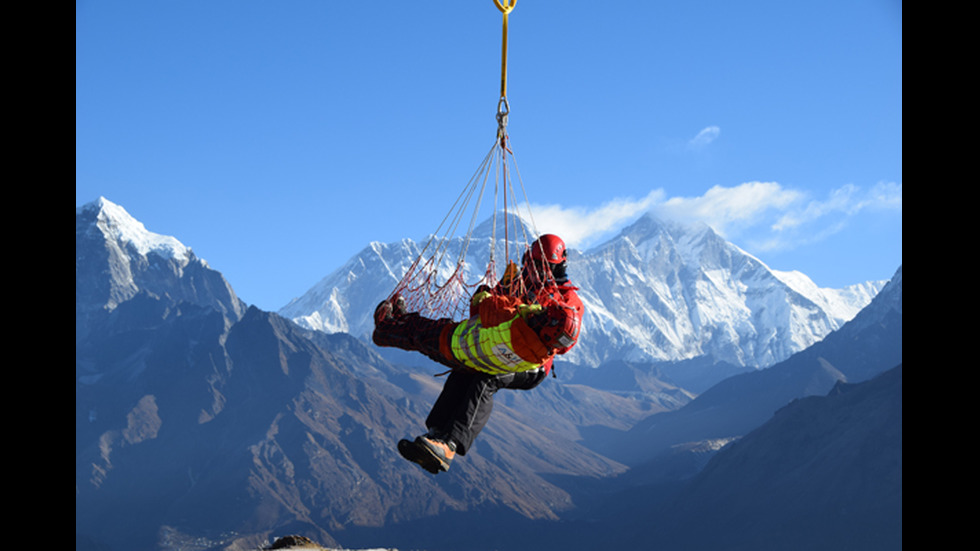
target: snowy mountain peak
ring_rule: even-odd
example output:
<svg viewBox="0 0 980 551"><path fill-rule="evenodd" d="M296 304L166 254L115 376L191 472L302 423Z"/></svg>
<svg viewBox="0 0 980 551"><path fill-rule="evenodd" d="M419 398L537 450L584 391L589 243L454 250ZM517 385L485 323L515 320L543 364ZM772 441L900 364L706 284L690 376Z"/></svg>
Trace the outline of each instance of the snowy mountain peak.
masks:
<svg viewBox="0 0 980 551"><path fill-rule="evenodd" d="M581 338L575 349L563 359L577 364L596 366L612 360L675 362L697 359L751 368L767 367L816 342L845 323L870 301L886 282L869 282L838 290L819 288L803 274L776 272L704 225L686 226L644 215L614 238L586 252L569 250L569 274L587 308ZM385 246L373 245L278 312L308 328L330 332L345 331L362 338L371 334L373 307L389 293L419 250L410 240ZM485 265L489 252L489 239L484 238L466 254L468 264ZM479 226L483 230L493 227L490 219Z"/></svg>
<svg viewBox="0 0 980 551"><path fill-rule="evenodd" d="M472 238L486 238L495 237L500 239L504 238L506 231L515 232L515 228L518 233L529 235L528 240L529 241L537 236L532 236L531 225L521 216L513 212L499 211L495 217L491 217L478 225L474 230L472 234ZM516 237L509 234L510 240L523 240L523 234Z"/></svg>
<svg viewBox="0 0 980 551"><path fill-rule="evenodd" d="M239 320L247 307L239 300L221 274L211 269L188 248L175 238L151 232L120 206L103 197L76 209L76 330L141 293L151 296L168 296L173 300L212 307L224 314L227 320Z"/></svg>
<svg viewBox="0 0 980 551"><path fill-rule="evenodd" d="M190 260L193 254L190 248L186 247L174 237L157 234L147 230L143 224L134 218L122 207L101 196L99 199L76 209L76 216L85 212L95 212L96 225L109 240L127 244L140 255L146 258L151 252L166 259L172 259L185 266Z"/></svg>

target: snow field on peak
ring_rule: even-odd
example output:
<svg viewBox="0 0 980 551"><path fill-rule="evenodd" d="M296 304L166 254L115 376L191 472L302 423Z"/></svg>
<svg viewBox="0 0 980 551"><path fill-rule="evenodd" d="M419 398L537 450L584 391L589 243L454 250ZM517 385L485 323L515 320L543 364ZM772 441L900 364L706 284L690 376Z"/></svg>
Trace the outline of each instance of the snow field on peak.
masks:
<svg viewBox="0 0 980 551"><path fill-rule="evenodd" d="M184 265L190 261L191 250L174 237L157 234L147 230L143 224L134 218L122 207L104 198L100 198L95 204L99 210L98 218L99 226L109 239L128 243L132 245L140 255L145 257L151 252L165 258L173 259Z"/></svg>

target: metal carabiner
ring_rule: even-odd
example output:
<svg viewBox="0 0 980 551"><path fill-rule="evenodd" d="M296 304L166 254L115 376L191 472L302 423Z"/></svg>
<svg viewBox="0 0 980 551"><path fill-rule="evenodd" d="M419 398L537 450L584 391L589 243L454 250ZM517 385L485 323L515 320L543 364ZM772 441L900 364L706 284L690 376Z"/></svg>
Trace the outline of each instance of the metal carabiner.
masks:
<svg viewBox="0 0 980 551"><path fill-rule="evenodd" d="M498 103L498 109L496 117L498 124L498 136L505 134L505 129L507 125L509 112L509 103L505 96L502 95Z"/></svg>

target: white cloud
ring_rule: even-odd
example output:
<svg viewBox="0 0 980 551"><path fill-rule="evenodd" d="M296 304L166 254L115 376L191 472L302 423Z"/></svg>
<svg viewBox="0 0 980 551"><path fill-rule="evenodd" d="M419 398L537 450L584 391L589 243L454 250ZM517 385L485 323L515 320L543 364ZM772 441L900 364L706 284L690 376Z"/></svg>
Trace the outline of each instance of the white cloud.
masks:
<svg viewBox="0 0 980 551"><path fill-rule="evenodd" d="M715 141L719 136L721 131L718 126L710 126L703 129L693 138L688 143L689 147L696 148L701 148Z"/></svg>
<svg viewBox="0 0 980 551"><path fill-rule="evenodd" d="M664 190L658 188L640 199L620 198L594 208L557 205L539 205L531 207L538 232L559 234L571 247L587 249L633 221L644 212L651 212L658 217L686 223L705 223L728 239L738 241L753 251L785 250L825 238L843 229L852 217L871 209L901 210L902 185L893 183L881 183L868 190L850 184L833 190L824 199L815 199L807 192L785 188L776 182L749 182L732 187L714 186L698 197L668 197Z"/></svg>
<svg viewBox="0 0 980 551"><path fill-rule="evenodd" d="M758 225L774 212L783 211L801 200L802 192L783 189L778 183L768 182L751 182L732 187L714 186L703 195L698 197L679 197L671 198L654 207L653 212L661 217L690 223L703 222L710 226L718 233L725 236L737 233L739 229Z"/></svg>
<svg viewBox="0 0 980 551"><path fill-rule="evenodd" d="M662 189L652 190L646 197L638 199L615 199L596 208L578 207L567 207L560 205L539 205L531 207L536 227L540 233L554 233L561 236L569 246L579 248L587 247L603 236L620 229L637 218L640 214L651 209L657 204L663 202L664 193Z"/></svg>
<svg viewBox="0 0 980 551"><path fill-rule="evenodd" d="M754 246L757 250L764 251L791 249L802 244L819 241L840 231L847 226L849 220L867 210L902 210L902 185L891 182L881 182L866 191L857 186L849 184L831 191L825 199L809 199L793 206L782 213L770 226L771 234L764 240L757 241Z"/></svg>

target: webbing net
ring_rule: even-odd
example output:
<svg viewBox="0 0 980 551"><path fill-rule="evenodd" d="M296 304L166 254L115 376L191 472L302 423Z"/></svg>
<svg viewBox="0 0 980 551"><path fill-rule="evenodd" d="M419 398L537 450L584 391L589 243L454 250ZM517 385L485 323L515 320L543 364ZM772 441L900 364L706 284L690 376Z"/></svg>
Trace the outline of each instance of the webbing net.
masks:
<svg viewBox="0 0 980 551"><path fill-rule="evenodd" d="M387 298L398 294L405 299L408 311L417 312L428 318L442 318L463 319L469 315L469 298L480 285L495 287L510 263L520 265L521 257L537 236L529 205L505 130L506 110L497 115L501 130L493 145L436 230L428 239L418 256ZM518 187L522 198L518 202Z"/></svg>

